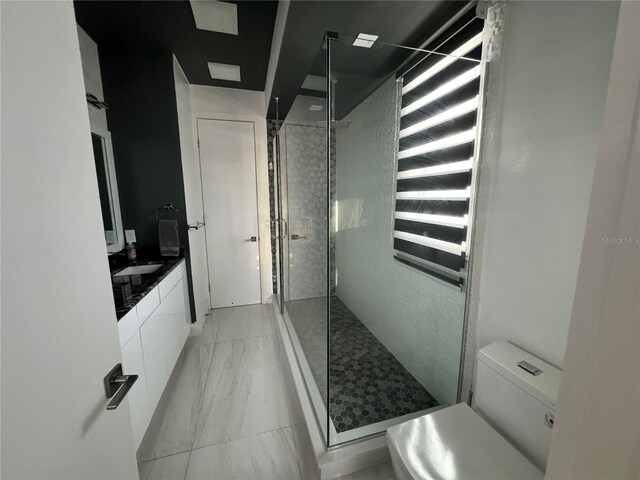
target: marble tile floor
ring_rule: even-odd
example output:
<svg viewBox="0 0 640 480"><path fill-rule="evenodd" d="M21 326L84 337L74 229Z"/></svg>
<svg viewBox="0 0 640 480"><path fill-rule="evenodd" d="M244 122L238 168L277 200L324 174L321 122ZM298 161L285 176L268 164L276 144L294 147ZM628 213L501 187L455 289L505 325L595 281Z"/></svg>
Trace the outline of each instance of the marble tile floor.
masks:
<svg viewBox="0 0 640 480"><path fill-rule="evenodd" d="M200 335L189 338L138 451L140 478L144 480L227 479L317 479L316 469L304 424L294 424L295 416L288 398L273 329L273 314L270 306L253 305L216 310L206 323Z"/></svg>
<svg viewBox="0 0 640 480"><path fill-rule="evenodd" d="M139 471L141 480L250 480L302 479L318 480L318 473L305 425L299 422L300 414L288 397L274 335L274 317L270 306L253 305L215 310L198 336L189 338L138 451ZM376 467L343 478L351 480L370 479L385 480L393 478L390 469Z"/></svg>

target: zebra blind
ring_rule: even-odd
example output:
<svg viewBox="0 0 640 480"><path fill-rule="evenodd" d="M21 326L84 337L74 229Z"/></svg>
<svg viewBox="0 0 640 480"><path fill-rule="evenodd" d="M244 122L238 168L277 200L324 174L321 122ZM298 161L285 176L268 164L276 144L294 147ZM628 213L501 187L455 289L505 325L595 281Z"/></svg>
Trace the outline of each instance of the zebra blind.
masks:
<svg viewBox="0 0 640 480"><path fill-rule="evenodd" d="M483 22L470 11L426 48L451 56L431 54L417 62L402 78L400 125L398 139L397 176L393 245L395 259L452 283L463 284L470 220L471 189L476 152L476 137L480 91L482 36Z"/></svg>

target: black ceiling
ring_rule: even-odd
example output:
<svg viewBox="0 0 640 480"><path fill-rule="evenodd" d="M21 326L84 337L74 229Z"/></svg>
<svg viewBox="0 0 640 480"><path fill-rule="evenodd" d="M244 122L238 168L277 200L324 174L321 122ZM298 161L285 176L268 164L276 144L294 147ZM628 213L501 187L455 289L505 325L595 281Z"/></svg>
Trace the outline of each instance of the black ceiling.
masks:
<svg viewBox="0 0 640 480"><path fill-rule="evenodd" d="M238 16L238 36L197 29L189 1L103 1L75 0L76 21L97 44L99 48L150 48L174 53L191 84L218 86L263 91L271 48L271 42L278 1L236 1ZM213 80L210 76L206 62L241 65L241 82Z"/></svg>
<svg viewBox="0 0 640 480"><path fill-rule="evenodd" d="M307 74L324 75L323 56L318 54L322 47L325 31L333 31L344 37L355 37L361 32L380 36L377 41L414 47L423 46L424 41L470 1L421 0L417 1L355 1L345 0L341 1L294 1L290 3L282 45L268 111L268 118L275 118L275 96L279 97L279 108L280 118L285 118ZM357 54L343 52L335 58L338 71L356 73L368 79L368 86L360 85L353 95L345 94L342 98L350 98L351 106L343 102L338 106L343 115L369 94L403 62L410 54L389 47L385 51L358 49Z"/></svg>

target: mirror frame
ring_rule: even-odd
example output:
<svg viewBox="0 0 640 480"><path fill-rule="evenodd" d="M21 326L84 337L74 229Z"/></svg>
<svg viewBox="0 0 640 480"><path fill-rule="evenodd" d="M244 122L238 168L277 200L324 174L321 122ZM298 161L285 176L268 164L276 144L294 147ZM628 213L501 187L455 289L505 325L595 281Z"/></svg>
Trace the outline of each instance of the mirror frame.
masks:
<svg viewBox="0 0 640 480"><path fill-rule="evenodd" d="M124 247L124 234L120 206L117 179L114 161L111 133L106 129L101 126L91 123L91 133L101 137L104 141L105 147L105 153L106 171L108 176L110 200L115 230L116 240L114 243L107 243L105 232L105 243L109 254L121 251Z"/></svg>

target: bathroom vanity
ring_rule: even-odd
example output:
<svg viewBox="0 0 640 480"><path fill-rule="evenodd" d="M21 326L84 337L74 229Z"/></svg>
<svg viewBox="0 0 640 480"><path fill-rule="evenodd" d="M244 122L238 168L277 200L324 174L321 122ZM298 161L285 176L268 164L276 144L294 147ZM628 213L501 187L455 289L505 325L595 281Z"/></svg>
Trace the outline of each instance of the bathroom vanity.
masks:
<svg viewBox="0 0 640 480"><path fill-rule="evenodd" d="M184 258L162 261L152 265L139 266L148 268L127 267L113 273L112 278L124 372L139 375L138 381L128 394L131 418L136 448L139 446L153 414L190 331L190 311L185 262Z"/></svg>

